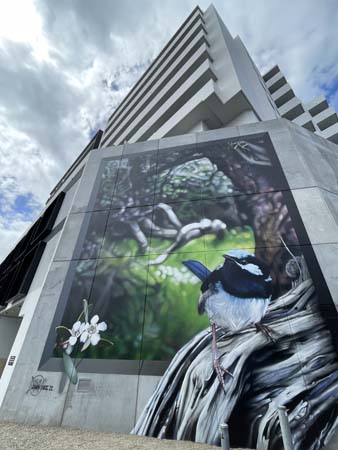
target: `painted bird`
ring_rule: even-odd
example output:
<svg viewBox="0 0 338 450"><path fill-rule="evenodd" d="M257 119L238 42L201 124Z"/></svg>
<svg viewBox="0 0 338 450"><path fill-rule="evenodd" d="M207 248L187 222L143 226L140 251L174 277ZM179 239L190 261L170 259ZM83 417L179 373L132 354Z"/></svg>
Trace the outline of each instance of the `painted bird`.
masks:
<svg viewBox="0 0 338 450"><path fill-rule="evenodd" d="M224 263L213 271L206 268L201 262L192 260L185 261L182 263L202 281L200 298L198 304L198 310L199 314L207 313L212 327L213 344L212 345L214 366L219 380L224 389L223 374L227 373L232 376L230 372L220 366L216 335L216 326L234 332L238 331L254 325L258 331L262 331L268 338L272 340L270 328L260 323L266 312L272 295L272 280L268 268L253 255L245 251L236 249L229 251L223 255Z"/></svg>

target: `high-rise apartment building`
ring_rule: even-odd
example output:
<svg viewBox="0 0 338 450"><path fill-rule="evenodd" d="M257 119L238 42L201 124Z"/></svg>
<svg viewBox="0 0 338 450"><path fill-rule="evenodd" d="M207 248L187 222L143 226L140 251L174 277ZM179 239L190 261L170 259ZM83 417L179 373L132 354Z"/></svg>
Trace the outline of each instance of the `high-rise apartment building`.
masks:
<svg viewBox="0 0 338 450"><path fill-rule="evenodd" d="M98 132L50 194L44 211L0 266L0 361L3 368L0 383L0 420L79 427L220 444L219 422L228 422L232 446L274 450L283 447L276 407L286 405L296 449L334 448L336 437L338 386L338 282L336 277L338 230L338 122L336 113L323 97L305 105L299 100L277 65L262 77L239 37L233 38L212 5L204 12L197 6L108 120L105 130Z"/></svg>
<svg viewBox="0 0 338 450"><path fill-rule="evenodd" d="M277 65L262 77L239 37L233 38L212 6L204 13L197 7L165 47L120 105L109 118L101 143L101 147L148 140L188 133L233 126L284 117L338 144L337 123L337 115L322 96L307 105L298 99Z"/></svg>

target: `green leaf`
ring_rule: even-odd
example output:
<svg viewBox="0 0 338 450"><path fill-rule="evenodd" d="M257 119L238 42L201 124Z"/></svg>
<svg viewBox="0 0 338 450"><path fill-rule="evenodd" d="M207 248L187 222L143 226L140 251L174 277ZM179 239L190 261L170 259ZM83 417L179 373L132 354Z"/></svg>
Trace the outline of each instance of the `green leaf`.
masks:
<svg viewBox="0 0 338 450"><path fill-rule="evenodd" d="M105 342L111 345L112 346L115 344L111 341L107 339L103 338L102 339L101 337L100 342Z"/></svg>
<svg viewBox="0 0 338 450"><path fill-rule="evenodd" d="M88 315L88 303L86 299L83 299L83 305L84 303L83 307L85 322L87 323L89 322Z"/></svg>
<svg viewBox="0 0 338 450"><path fill-rule="evenodd" d="M77 321L82 321L82 317L84 316L84 309L80 314L77 319ZM87 304L87 308L88 312L89 313L92 308L93 305L91 304Z"/></svg>
<svg viewBox="0 0 338 450"><path fill-rule="evenodd" d="M81 350L81 352L85 351L89 346L91 341L90 342L90 338L88 338L84 344Z"/></svg>
<svg viewBox="0 0 338 450"><path fill-rule="evenodd" d="M69 355L64 352L63 353L63 359L64 369L66 374L70 380L70 381L72 384L76 384L78 380L78 377L77 372L72 359Z"/></svg>
<svg viewBox="0 0 338 450"><path fill-rule="evenodd" d="M58 392L60 393L58 394L62 394L64 390L65 384L66 386L67 378L68 378L66 374L63 372L60 380Z"/></svg>
<svg viewBox="0 0 338 450"><path fill-rule="evenodd" d="M81 321L82 319L82 317L84 314L83 310L78 317L76 321Z"/></svg>
<svg viewBox="0 0 338 450"><path fill-rule="evenodd" d="M71 333L71 330L64 326L60 326L62 325L56 327L56 331L60 329L61 331L61 329L64 330L69 331L67 332Z"/></svg>
<svg viewBox="0 0 338 450"><path fill-rule="evenodd" d="M72 353L74 346L72 346L68 344L66 349L64 350L67 355L70 355Z"/></svg>

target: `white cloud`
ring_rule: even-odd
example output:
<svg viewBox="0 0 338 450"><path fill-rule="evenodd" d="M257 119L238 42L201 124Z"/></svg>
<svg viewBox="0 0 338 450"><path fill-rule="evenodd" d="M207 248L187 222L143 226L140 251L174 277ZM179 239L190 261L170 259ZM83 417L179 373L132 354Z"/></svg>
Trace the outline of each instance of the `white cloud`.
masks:
<svg viewBox="0 0 338 450"><path fill-rule="evenodd" d="M104 127L107 119L148 65L196 5L195 0L151 0L133 1L101 0L97 3L91 0L55 1L12 0L1 2L0 13L0 162L1 185L0 259L19 236L42 207L49 193L68 167L88 142L92 133L99 127ZM257 65L263 71L278 63L293 85L297 94L307 100L313 96L330 89L338 71L338 46L334 24L338 22L338 11L334 0L300 0L293 2L238 0L215 0L214 4L233 35L240 35ZM24 214L14 206L19 195L31 198L30 213ZM204 9L209 5L209 1L201 0L200 5ZM332 99L338 107L338 96L332 93Z"/></svg>
<svg viewBox="0 0 338 450"><path fill-rule="evenodd" d="M12 0L1 3L0 26L0 46L1 44L1 39L7 39L14 42L30 42L32 45L35 58L38 60L48 59L48 44L42 33L42 19L35 7L33 2L18 0Z"/></svg>

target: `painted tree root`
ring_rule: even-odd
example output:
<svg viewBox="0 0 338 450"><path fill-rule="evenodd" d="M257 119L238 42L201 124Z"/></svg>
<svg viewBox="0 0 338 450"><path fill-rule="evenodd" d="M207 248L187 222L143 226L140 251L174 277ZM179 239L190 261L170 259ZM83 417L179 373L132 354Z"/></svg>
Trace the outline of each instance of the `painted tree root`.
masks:
<svg viewBox="0 0 338 450"><path fill-rule="evenodd" d="M173 439L190 440L220 445L219 425L223 422L228 422L232 445L271 450L282 450L282 444L277 409L277 405L285 405L288 411L295 449L320 449L330 438L338 422L338 362L329 331L318 309L316 295L312 280L308 278L300 282L290 291L272 302L265 320L274 333L275 343L271 342L261 333L252 328L236 334L228 334L218 329L218 343L222 366L229 370L235 377L225 376L226 393L222 390L212 366L211 330L202 331L183 347L175 356L140 417L133 431L134 434Z"/></svg>

